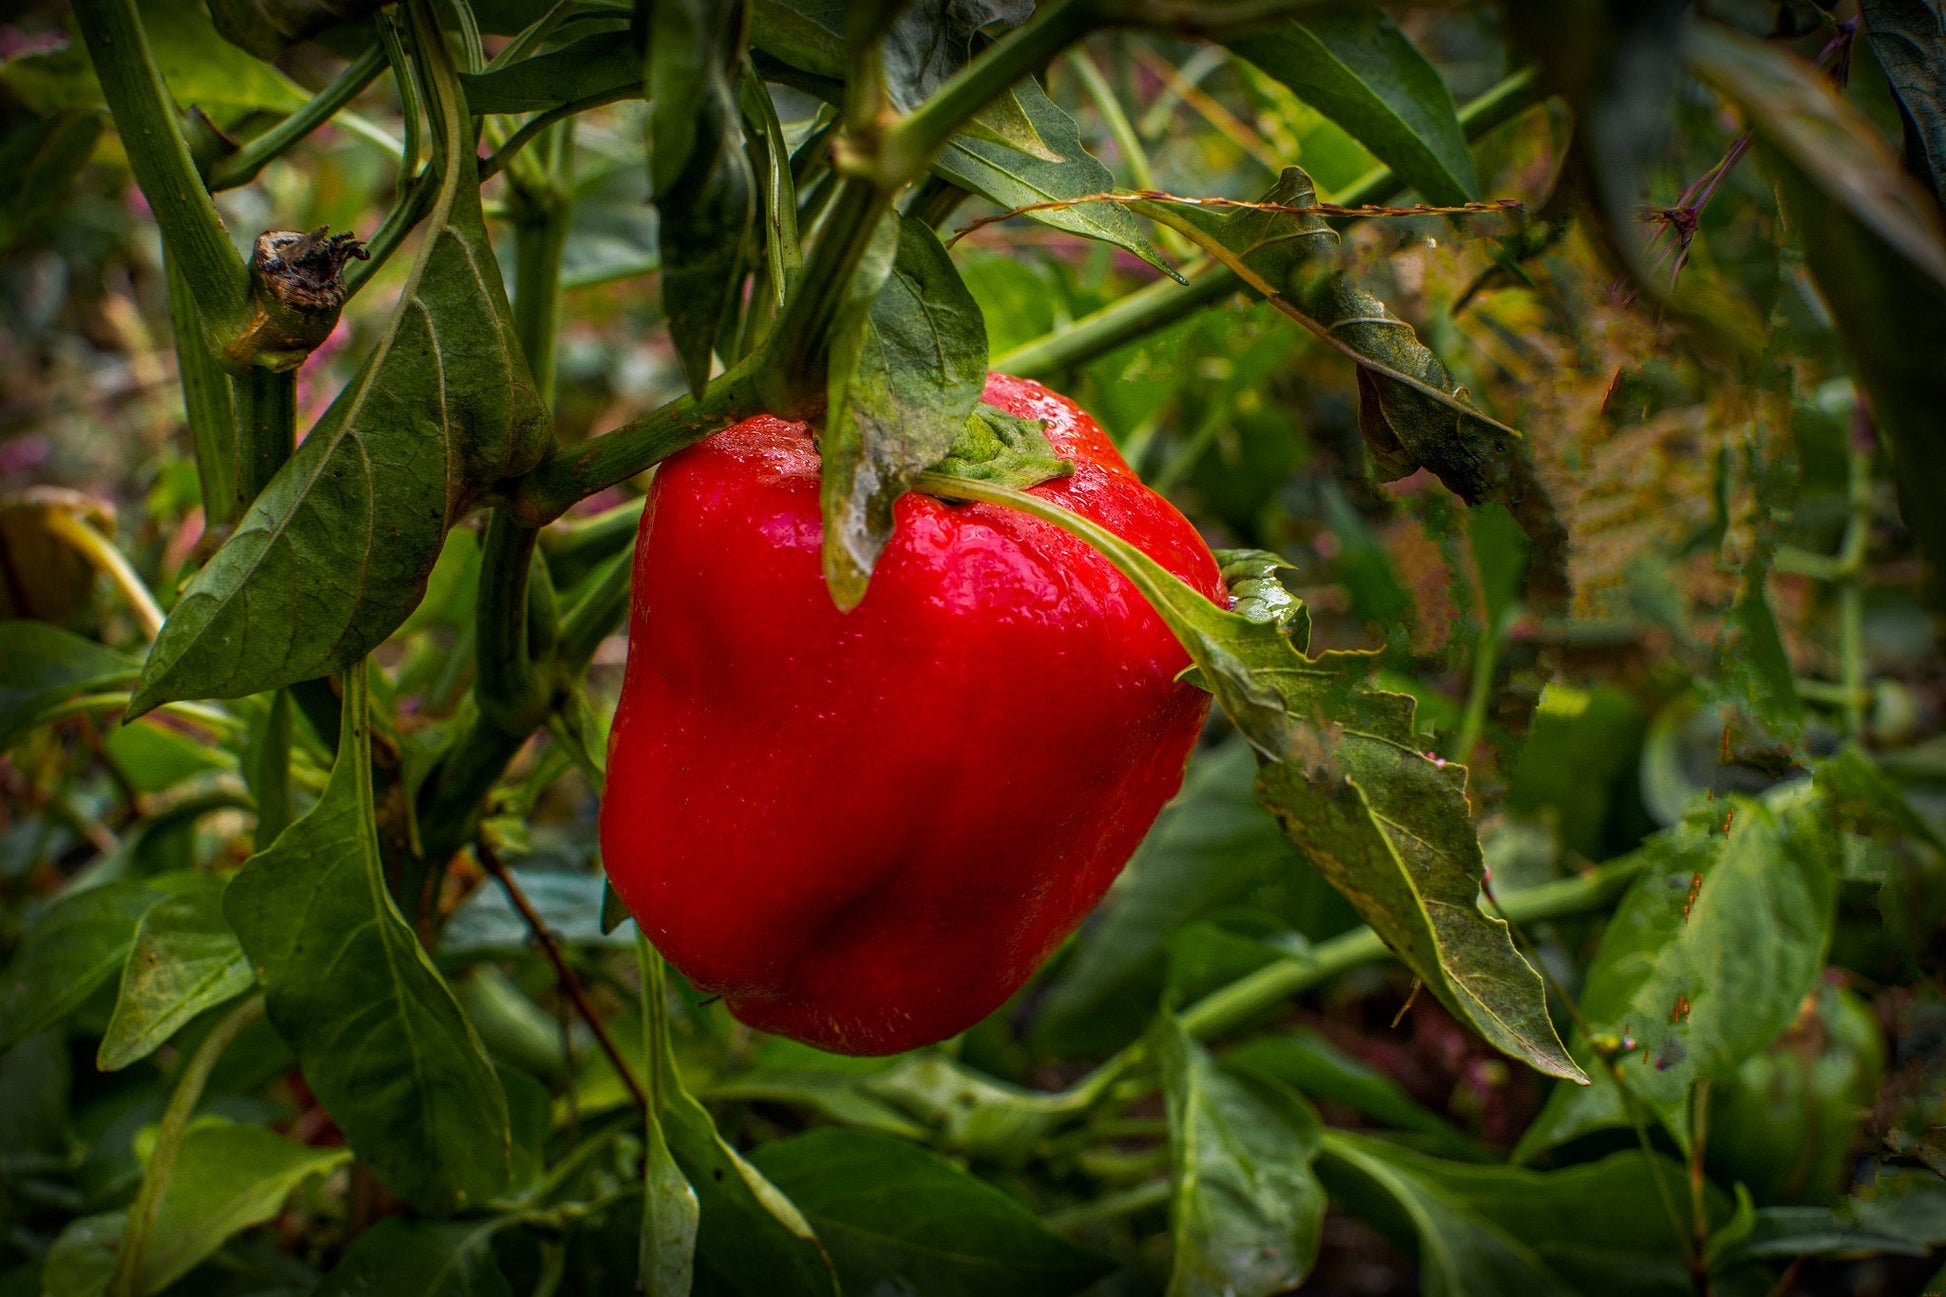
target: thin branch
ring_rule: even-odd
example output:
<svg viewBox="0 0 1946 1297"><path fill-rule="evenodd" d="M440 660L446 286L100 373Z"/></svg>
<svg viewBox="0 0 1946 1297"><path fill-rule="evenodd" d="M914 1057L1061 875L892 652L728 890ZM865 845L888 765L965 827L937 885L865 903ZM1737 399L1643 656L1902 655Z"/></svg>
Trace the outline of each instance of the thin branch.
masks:
<svg viewBox="0 0 1946 1297"><path fill-rule="evenodd" d="M976 230L1018 216L1046 210L1063 209L1086 203L1105 202L1124 204L1159 202L1207 208L1246 209L1265 213L1345 217L1414 217L1430 215L1519 212L1525 209L1520 199L1503 198L1445 206L1427 205L1394 206L1378 204L1343 205L1328 203L1316 203L1300 206L1218 197L1182 196L1152 188L1127 191L1103 191L1071 198L1040 201L978 219L956 230L946 242L948 248Z"/></svg>
<svg viewBox="0 0 1946 1297"><path fill-rule="evenodd" d="M579 978L570 965L558 940L513 878L511 872L490 845L481 839L474 844L475 854L484 868L500 883L511 903L532 932L534 939L554 968L561 988L590 1028L602 1050L628 1090L633 1102L644 1112L649 1111L649 1097L616 1045L602 1020L596 1012Z"/></svg>

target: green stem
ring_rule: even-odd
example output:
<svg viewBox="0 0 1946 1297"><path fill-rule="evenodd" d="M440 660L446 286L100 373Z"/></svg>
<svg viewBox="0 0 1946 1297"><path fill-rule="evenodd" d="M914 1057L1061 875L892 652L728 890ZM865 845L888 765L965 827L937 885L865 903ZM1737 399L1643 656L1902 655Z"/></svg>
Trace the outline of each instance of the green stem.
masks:
<svg viewBox="0 0 1946 1297"><path fill-rule="evenodd" d="M886 135L874 163L878 183L891 193L923 175L946 144L988 104L1018 82L1037 73L1062 52L1105 23L1086 0L1052 0L1039 6L1029 21L961 69Z"/></svg>
<svg viewBox="0 0 1946 1297"><path fill-rule="evenodd" d="M1291 998L1352 968L1382 960L1389 952L1373 930L1361 928L1316 945L1304 959L1281 960L1244 977L1194 1003L1179 1015L1185 1030L1200 1040L1218 1036L1261 1015ZM1573 877L1512 893L1500 901L1501 911L1514 921L1535 921L1588 911L1603 905L1648 865L1647 852L1621 858ZM1146 1046L1138 1041L1110 1058L1072 1088L1073 1092L1099 1095L1147 1061Z"/></svg>
<svg viewBox="0 0 1946 1297"><path fill-rule="evenodd" d="M549 132L541 175L530 184L510 173L509 204L514 226L515 279L512 306L515 330L543 404L552 409L555 393L555 359L559 317L559 280L572 209L572 119Z"/></svg>
<svg viewBox="0 0 1946 1297"><path fill-rule="evenodd" d="M1245 287L1237 274L1205 257L1184 267L1186 286L1166 279L1154 281L1099 310L994 359L991 367L997 371L1029 377L1044 376L1075 367L1172 323ZM1460 110L1460 123L1468 141L1476 140L1540 101L1543 96L1534 68L1526 68L1511 75ZM1336 197L1340 205L1355 206L1382 202L1403 190L1405 184L1388 168L1376 168Z"/></svg>
<svg viewBox="0 0 1946 1297"><path fill-rule="evenodd" d="M409 181L398 195L379 228L365 245L368 260L354 262L347 268L345 276L348 295L354 295L380 270L434 203L440 186L437 177L429 165Z"/></svg>
<svg viewBox="0 0 1946 1297"><path fill-rule="evenodd" d="M1128 168L1129 175L1137 188L1150 189L1155 187L1155 177L1146 149L1110 84L1086 51L1077 49L1069 60L1085 91L1117 145Z"/></svg>
<svg viewBox="0 0 1946 1297"><path fill-rule="evenodd" d="M524 737L544 720L552 694L530 651L529 596L538 530L503 508L493 510L484 541L475 616L477 667L475 690L482 718L509 734Z"/></svg>
<svg viewBox="0 0 1946 1297"><path fill-rule="evenodd" d="M144 1290L144 1266L159 1207L191 1119L215 1065L240 1032L264 1013L264 997L256 994L237 1006L211 1029L183 1069L160 1122L154 1149L129 1212L114 1276L107 1290L111 1297L138 1297Z"/></svg>
<svg viewBox="0 0 1946 1297"><path fill-rule="evenodd" d="M214 163L206 179L211 193L237 187L252 182L268 163L283 155L357 97L387 65L387 53L382 43L375 43L341 71L337 77L303 106L274 127L246 143L237 152Z"/></svg>
<svg viewBox="0 0 1946 1297"><path fill-rule="evenodd" d="M640 97L639 87L625 86L595 93L557 106L528 119L494 152L479 164L479 175L482 183L505 169L512 159L546 129L557 122L597 107Z"/></svg>
<svg viewBox="0 0 1946 1297"><path fill-rule="evenodd" d="M1109 1222L1163 1205L1170 1200L1171 1188L1169 1180L1161 1179L1107 1194L1091 1201L1045 1215L1042 1221L1051 1229L1062 1234L1073 1234L1098 1224Z"/></svg>
<svg viewBox="0 0 1946 1297"><path fill-rule="evenodd" d="M75 0L73 12L136 180L154 216L165 245L195 297L201 319L214 336L205 339L214 354L221 354L222 345L247 319L250 289L244 263L232 244L181 134L173 99L153 59L134 0Z"/></svg>
<svg viewBox="0 0 1946 1297"><path fill-rule="evenodd" d="M236 416L229 378L207 347L208 334L200 317L193 289L172 255L164 255L172 327L187 422L189 426L203 504L205 527L213 530L232 525L239 513L236 462Z"/></svg>
<svg viewBox="0 0 1946 1297"><path fill-rule="evenodd" d="M763 395L764 409L784 417L808 417L823 408L826 388L826 363L832 327L845 301L847 287L867 251L880 221L890 209L896 188L885 188L869 177L846 176L819 228L819 235L789 295L770 336L773 342L758 354L768 357Z"/></svg>
<svg viewBox="0 0 1946 1297"><path fill-rule="evenodd" d="M237 516L241 516L288 460L295 446L295 370L278 372L254 367L233 377L233 392L236 415Z"/></svg>
<svg viewBox="0 0 1946 1297"><path fill-rule="evenodd" d="M1493 686L1501 655L1505 646L1509 619L1504 619L1501 625L1482 625L1476 648L1468 696L1460 729L1447 759L1463 764L1467 763L1484 730L1486 714L1493 695Z"/></svg>
<svg viewBox="0 0 1946 1297"><path fill-rule="evenodd" d="M106 577L121 596L147 639L154 640L164 622L164 615L146 584L115 545L80 516L62 509L48 511L46 526L84 555L92 565Z"/></svg>
<svg viewBox="0 0 1946 1297"><path fill-rule="evenodd" d="M1844 695L1843 718L1846 736L1856 742L1864 736L1867 699L1863 569L1868 549L1873 510L1871 452L1854 446L1849 453L1848 514L1844 536L1835 566L1835 576L1839 583L1840 681Z"/></svg>
<svg viewBox="0 0 1946 1297"><path fill-rule="evenodd" d="M554 520L579 500L642 473L671 454L736 421L765 411L758 377L762 367L763 352L712 381L699 398L687 394L642 417L566 451L556 451L518 482L512 493L511 506L523 520L538 526Z"/></svg>
<svg viewBox="0 0 1946 1297"><path fill-rule="evenodd" d="M403 13L396 10L379 16L376 26L400 99L404 135L397 170L395 187L402 195L418 170L421 147L423 109L421 87L407 43L409 24Z"/></svg>
<svg viewBox="0 0 1946 1297"><path fill-rule="evenodd" d="M604 639L619 627L628 613L633 551L631 546L610 558L584 594L562 619L559 643L559 654L565 678L577 677Z"/></svg>

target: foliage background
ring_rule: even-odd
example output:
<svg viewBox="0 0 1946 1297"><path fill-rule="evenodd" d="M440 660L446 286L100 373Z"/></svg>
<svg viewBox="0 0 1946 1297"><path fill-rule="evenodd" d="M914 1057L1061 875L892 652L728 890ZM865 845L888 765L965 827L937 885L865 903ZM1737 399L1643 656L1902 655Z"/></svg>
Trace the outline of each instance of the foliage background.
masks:
<svg viewBox="0 0 1946 1297"><path fill-rule="evenodd" d="M564 953L551 962L477 854L458 857L419 926L503 1087L513 1177L491 1200L429 1206L369 1147L356 1160L279 1032L209 994L114 1071L96 1065L168 902L191 938L221 927L211 885L260 847L254 754L274 720L268 702L166 708L124 728L112 702L48 708L120 668L8 626L0 935L14 950L0 1058L0 1292L612 1292L668 1254L670 1171L701 1198L697 1291L756 1292L845 1292L1270 1292L1537 1291L1915 1292L1934 1278L1946 1229L1941 1136L1946 679L1909 490L1939 469L1907 444L1896 470L1841 343L1860 307L1819 293L1817 248L1867 245L1873 196L1845 188L1837 156L1802 198L1788 148L1764 150L1724 171L1675 266L1673 210L1766 106L1689 73L1660 29L1662 81L1574 77L1594 47L1627 36L1629 6L1571 5L1585 31L1521 3L1395 10L1398 26L1463 105L1533 59L1567 85L1474 143L1479 195L1519 200L1518 213L1370 218L1349 228L1347 264L1527 446L1566 527L1572 602L1539 609L1521 584L1529 546L1503 510L1468 509L1424 470L1385 483L1366 449L1351 366L1269 306L1236 295L1121 347L1047 364L1037 347L1158 279L1130 253L1018 218L974 229L952 252L985 317L995 368L1031 369L1097 415L1136 466L1220 543L1282 554L1322 649L1382 648L1381 683L1416 697L1428 749L1464 763L1496 895L1590 881L1579 903L1521 926L1592 1088L1578 1095L1492 1050L1358 936L1357 913L1300 860L1252 795L1248 746L1215 721L1179 798L1091 923L1010 1006L956 1042L897 1060L845 1060L752 1034L681 986L647 1000L630 926L602 932L591 783L559 729L531 740L490 799L486 832ZM38 6L0 26L1 177L17 198L0 224L0 461L6 612L138 656L149 629L49 517L86 518L166 607L207 553L156 231L59 7ZM1122 185L1249 200L1299 161L1330 201L1379 165L1384 127L1357 128L1219 45L1134 30L1097 35L1049 68L1045 85ZM643 102L616 102L576 116L553 383L555 436L575 444L680 395L685 374L661 314ZM394 200L402 103L382 74L327 125L217 201L229 229L375 230ZM395 761L445 740L468 703L481 521L454 530L424 603L375 656L374 693ZM150 0L141 7L176 98L242 140L297 108L363 46L346 30L263 62L222 41L198 4ZM143 1275L115 1277L115 1247L171 1096L218 1031L233 1029L180 1144ZM371 282L297 377L299 429L349 380L397 305L403 258ZM680 1083L699 1098L646 1132L625 1081L565 989L564 967L634 1076L661 1077L643 1022L665 1012ZM1929 123L1857 39L1844 96L1882 140L1924 154ZM1854 11L1749 2L1696 14L1812 58ZM591 577L577 540L626 515L636 482L588 498L541 541L564 593ZM1860 273L1865 310L1906 324L1879 348L1937 351L1924 284ZM1266 975L1297 990L1190 1039L1158 1014ZM291 778L300 809L324 789L334 735L300 710ZM595 716L611 711L625 646L617 633L595 648L585 690ZM522 201L501 177L483 191L510 284ZM534 17L475 6L489 53ZM1137 1040L1150 1062L1072 1101ZM814 111L805 94L776 92L788 128ZM1174 261L1193 251L1166 228L1155 242ZM976 199L943 227L999 210Z"/></svg>

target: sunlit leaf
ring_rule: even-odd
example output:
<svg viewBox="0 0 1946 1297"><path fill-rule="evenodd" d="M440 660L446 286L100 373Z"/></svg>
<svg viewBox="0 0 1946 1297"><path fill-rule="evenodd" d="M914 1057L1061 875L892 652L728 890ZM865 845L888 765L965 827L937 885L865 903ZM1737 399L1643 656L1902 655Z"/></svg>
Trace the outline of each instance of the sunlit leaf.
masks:
<svg viewBox="0 0 1946 1297"><path fill-rule="evenodd" d="M1459 204L1479 198L1478 181L1450 91L1441 76L1388 17L1373 7L1352 12L1283 22L1226 42L1233 51L1284 83L1301 99L1341 126L1432 204Z"/></svg>

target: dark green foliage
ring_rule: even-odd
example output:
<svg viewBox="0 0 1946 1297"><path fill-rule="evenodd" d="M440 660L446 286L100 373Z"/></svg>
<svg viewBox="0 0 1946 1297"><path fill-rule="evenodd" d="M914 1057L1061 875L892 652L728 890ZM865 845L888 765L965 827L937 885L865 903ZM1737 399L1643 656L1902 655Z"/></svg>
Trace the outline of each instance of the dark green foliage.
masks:
<svg viewBox="0 0 1946 1297"><path fill-rule="evenodd" d="M326 0L79 0L7 20L0 257L0 962L0 1293L156 1295L645 1293L666 1297L1399 1293L1830 1294L1938 1287L1945 1220L1946 844L1939 608L1946 297L1940 4L1862 0L1857 27L1804 0L1296 6L791 0L358 5ZM810 423L822 454L825 583L839 608L859 602L907 490L1023 509L1096 545L1176 636L1218 713L1170 805L1093 915L1011 1003L956 1040L891 1058L845 1058L751 1031L665 969L601 878L596 827L645 471L767 405ZM1216 543L1228 605L1211 604L1128 543L1025 492L1067 471L1036 424L980 404L990 366L1048 380L1096 416L1132 467ZM362 235L339 331L292 379L256 369L246 249L262 225ZM1034 686L996 672L962 682L975 698Z"/></svg>

